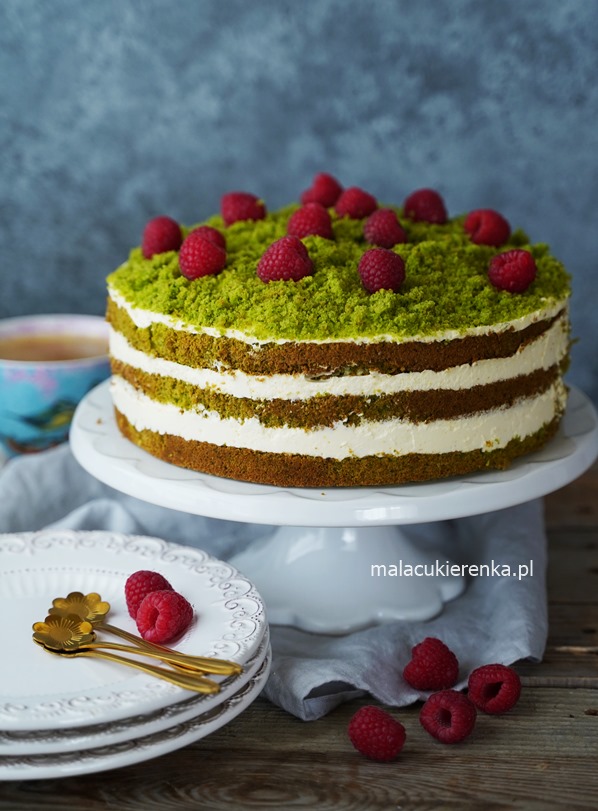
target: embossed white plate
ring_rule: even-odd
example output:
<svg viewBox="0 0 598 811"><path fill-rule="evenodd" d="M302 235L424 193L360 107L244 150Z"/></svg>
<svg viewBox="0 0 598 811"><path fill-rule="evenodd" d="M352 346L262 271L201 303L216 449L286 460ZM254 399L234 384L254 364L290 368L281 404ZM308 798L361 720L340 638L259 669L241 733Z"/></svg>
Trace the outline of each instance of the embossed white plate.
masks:
<svg viewBox="0 0 598 811"><path fill-rule="evenodd" d="M8 756L46 755L71 752L76 753L92 748L111 746L156 733L196 718L203 713L209 713L211 718L216 707L238 693L262 668L267 658L271 656L270 638L267 631L256 654L244 664L243 673L224 679L220 693L208 695L189 693L189 698L150 713L136 714L123 719L85 726L36 730L0 730L0 764Z"/></svg>
<svg viewBox="0 0 598 811"><path fill-rule="evenodd" d="M104 531L92 532L48 530L36 533L0 534L0 614L2 625L3 664L0 677L0 730L42 730L71 728L123 719L135 715L150 713L188 699L193 693L120 665L87 657L69 661L46 652L31 641L32 623L44 619L54 597L65 596L71 591L98 592L111 604L110 622L136 633L135 623L127 613L123 587L128 575L139 569L159 570L194 606L194 622L175 647L189 653L231 659L243 664L257 653L267 628L264 603L252 583L231 566L202 551L152 538Z"/></svg>
<svg viewBox="0 0 598 811"><path fill-rule="evenodd" d="M119 744L88 748L81 751L32 755L20 755L0 757L0 780L25 780L54 778L93 773L121 767L148 760L184 747L214 732L229 723L250 705L259 695L265 685L271 666L271 657L268 653L257 672L240 690L208 711L155 733L129 739Z"/></svg>

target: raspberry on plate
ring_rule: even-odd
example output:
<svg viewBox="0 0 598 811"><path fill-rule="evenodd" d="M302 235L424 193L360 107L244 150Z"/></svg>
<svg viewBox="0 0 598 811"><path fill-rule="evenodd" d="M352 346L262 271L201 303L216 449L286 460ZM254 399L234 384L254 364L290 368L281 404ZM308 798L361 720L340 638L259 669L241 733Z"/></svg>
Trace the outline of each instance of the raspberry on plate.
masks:
<svg viewBox="0 0 598 811"><path fill-rule="evenodd" d="M149 220L144 229L142 240L142 254L147 259L151 258L153 255L170 251L175 251L179 249L183 239L181 228L177 222L168 216L159 216Z"/></svg>
<svg viewBox="0 0 598 811"><path fill-rule="evenodd" d="M398 220L396 213L391 209L378 209L371 214L367 219L364 224L363 230L366 241L377 246L389 249L399 243L407 242L407 237L406 233Z"/></svg>
<svg viewBox="0 0 598 811"><path fill-rule="evenodd" d="M213 239L207 238L197 229L189 234L184 240L179 252L179 267L182 275L191 281L204 276L217 274L225 267L227 258L226 251L216 243Z"/></svg>
<svg viewBox="0 0 598 811"><path fill-rule="evenodd" d="M376 210L378 204L376 198L359 187L350 187L342 192L335 204L335 211L340 218L346 216L354 219L361 219L366 217Z"/></svg>
<svg viewBox="0 0 598 811"><path fill-rule="evenodd" d="M459 664L456 656L441 640L434 637L426 637L423 641L412 648L412 658L403 670L403 675L408 684L418 690L441 690L455 686L458 679Z"/></svg>
<svg viewBox="0 0 598 811"><path fill-rule="evenodd" d="M419 719L421 724L426 731L440 742L449 744L461 742L473 731L477 715L475 706L466 695L454 690L445 690L431 694L421 709Z"/></svg>
<svg viewBox="0 0 598 811"><path fill-rule="evenodd" d="M333 239L333 234L331 218L327 208L316 202L310 202L295 211L291 216L287 224L287 234L301 238L308 236L313 235L322 237L326 239Z"/></svg>
<svg viewBox="0 0 598 811"><path fill-rule="evenodd" d="M529 251L517 249L496 254L490 261L488 271L488 277L490 281L496 288L512 293L520 293L525 291L535 279L537 271L535 260Z"/></svg>
<svg viewBox="0 0 598 811"><path fill-rule="evenodd" d="M478 709L488 714L501 714L511 709L519 699L521 691L521 682L519 676L513 668L500 664L489 664L476 669L470 674L468 682L468 697Z"/></svg>
<svg viewBox="0 0 598 811"><path fill-rule="evenodd" d="M136 618L138 609L145 596L152 591L173 589L172 587L163 575L157 572L146 570L139 570L129 576L126 581L125 586L125 598L129 614L134 619Z"/></svg>
<svg viewBox="0 0 598 811"><path fill-rule="evenodd" d="M259 278L265 282L277 281L281 280L286 281L292 280L297 281L306 276L313 274L313 263L305 246L298 237L289 235L281 238L269 246L260 259L256 271Z"/></svg>
<svg viewBox="0 0 598 811"><path fill-rule="evenodd" d="M440 194L436 190L426 188L415 191L407 197L404 203L404 212L406 216L415 221L423 221L435 224L444 224L447 220L447 213L444 201Z"/></svg>
<svg viewBox="0 0 598 811"><path fill-rule="evenodd" d="M384 289L398 292L405 278L405 264L403 258L392 251L382 248L373 248L363 253L358 266L358 271L364 287L370 294Z"/></svg>
<svg viewBox="0 0 598 811"><path fill-rule="evenodd" d="M381 708L371 705L359 708L350 720L348 728L348 735L353 745L359 752L373 760L382 761L390 761L396 758L405 744L406 734L403 725Z"/></svg>
<svg viewBox="0 0 598 811"><path fill-rule="evenodd" d="M237 191L224 194L221 199L221 212L225 225L229 226L238 221L247 220L260 220L265 218L266 214L266 208L264 204L257 196L247 192Z"/></svg>
<svg viewBox="0 0 598 811"><path fill-rule="evenodd" d="M193 229L192 233L199 234L224 250L226 250L226 239L223 233L214 227L203 225Z"/></svg>
<svg viewBox="0 0 598 811"><path fill-rule="evenodd" d="M327 208L331 207L335 204L343 190L341 184L331 175L327 173L317 173L314 178L311 187L303 192L300 196L300 200L302 204L316 202Z"/></svg>
<svg viewBox="0 0 598 811"><path fill-rule="evenodd" d="M136 622L140 635L146 640L159 644L164 644L177 638L187 629L193 619L193 608L187 599L173 589L153 591L147 594L142 601L137 612Z"/></svg>
<svg viewBox="0 0 598 811"><path fill-rule="evenodd" d="M510 236L511 230L510 225L506 219L499 213L491 209L480 209L469 212L464 222L464 229L469 235L472 242L476 244L488 245L497 247L507 242Z"/></svg>

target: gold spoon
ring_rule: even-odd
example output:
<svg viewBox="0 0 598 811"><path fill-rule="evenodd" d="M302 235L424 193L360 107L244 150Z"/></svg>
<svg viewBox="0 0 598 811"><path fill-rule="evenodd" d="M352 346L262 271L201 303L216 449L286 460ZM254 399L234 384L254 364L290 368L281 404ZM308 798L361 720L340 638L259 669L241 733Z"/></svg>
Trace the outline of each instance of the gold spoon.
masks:
<svg viewBox="0 0 598 811"><path fill-rule="evenodd" d="M140 655L150 658L154 658L177 667L181 667L181 656L173 651L159 653L139 647L106 642L97 642L96 637L92 624L74 614L63 616L49 615L44 622L36 622L33 626L34 633L33 637L46 647L67 652L74 648L80 648L83 644L86 648L100 650L105 649ZM204 670L192 664L187 663L183 669L188 673L205 674ZM92 631L87 632L86 625L92 626Z"/></svg>
<svg viewBox="0 0 598 811"><path fill-rule="evenodd" d="M216 675L239 675L243 670L242 666L235 662L215 658L195 656L174 651L169 648L148 641L125 630L104 622L104 618L110 609L110 603L101 600L100 594L94 593L84 595L80 592L71 592L64 598L57 598L53 600L52 606L49 610L49 615L62 616L73 614L93 625L96 629L105 631L131 642L139 648L155 655L160 654L159 658L166 660L162 654L169 655L171 664L175 663L172 655L176 656L176 662L181 667L185 667Z"/></svg>
<svg viewBox="0 0 598 811"><path fill-rule="evenodd" d="M103 651L101 645L97 646L93 643L95 636L91 623L82 620L74 614L66 617L48 616L46 622L36 622L33 626L33 641L49 652L65 657L91 656L126 665L169 682L177 686L196 692L209 694L219 692L220 684L195 673L164 668Z"/></svg>
<svg viewBox="0 0 598 811"><path fill-rule="evenodd" d="M180 670L173 670L136 661L112 653L84 648L76 649L69 652L50 648L41 643L37 643L46 651L64 658L74 658L85 656L99 658L128 666L171 683L176 686L195 692L205 694L211 694L219 691L219 686L207 679L201 679L190 674L186 674Z"/></svg>

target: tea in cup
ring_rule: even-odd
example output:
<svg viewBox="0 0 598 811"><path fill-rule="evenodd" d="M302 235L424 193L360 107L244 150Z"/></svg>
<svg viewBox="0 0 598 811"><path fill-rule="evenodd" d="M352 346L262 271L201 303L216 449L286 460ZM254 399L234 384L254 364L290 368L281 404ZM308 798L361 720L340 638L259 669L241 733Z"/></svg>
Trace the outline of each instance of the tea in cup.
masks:
<svg viewBox="0 0 598 811"><path fill-rule="evenodd" d="M0 320L0 443L8 456L43 450L65 441L68 437L72 416L79 401L93 388L110 375L108 352L108 328L103 316L58 314L24 316Z"/></svg>

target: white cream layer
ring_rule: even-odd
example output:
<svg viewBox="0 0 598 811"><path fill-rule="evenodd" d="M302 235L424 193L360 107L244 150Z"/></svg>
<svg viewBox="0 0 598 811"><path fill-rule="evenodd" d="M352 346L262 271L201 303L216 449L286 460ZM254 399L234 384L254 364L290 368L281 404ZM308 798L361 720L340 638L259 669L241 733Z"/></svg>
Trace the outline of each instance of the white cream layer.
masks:
<svg viewBox="0 0 598 811"><path fill-rule="evenodd" d="M114 405L137 430L146 430L214 444L274 453L287 453L338 459L384 454L402 455L410 453L433 454L469 451L479 449L486 451L503 447L514 437L523 438L539 430L565 408L566 390L561 381L537 397L523 399L510 408L494 410L463 418L417 424L401 420L362 423L356 427L339 423L332 427L320 427L309 430L290 427L268 428L254 418L242 421L231 418L223 418L215 411L185 411L172 404L163 404L146 397L117 375L112 377L111 388Z"/></svg>
<svg viewBox="0 0 598 811"><path fill-rule="evenodd" d="M146 373L177 379L202 389L208 388L230 396L260 400L282 399L301 400L320 395L346 395L367 396L398 393L406 391L463 390L527 374L540 369L547 369L565 358L569 346L568 323L564 314L545 332L536 339L524 346L511 358L489 359L454 367L440 372L428 371L389 375L373 372L366 375L351 375L314 379L299 375L276 374L269 376L250 375L237 370L225 371L191 368L175 362L149 356L131 346L122 333L110 330L110 352L113 358Z"/></svg>
<svg viewBox="0 0 598 811"><path fill-rule="evenodd" d="M108 296L120 308L125 311L137 328L146 328L154 324L163 324L176 331L181 331L193 334L205 334L210 336L232 338L250 344L256 348L263 344L306 343L337 343L348 342L362 344L389 341L396 341L396 337L388 335L381 335L370 338L345 338L303 341L292 339L259 339L235 329L220 330L209 327L196 327L182 320L131 305L114 287L108 285ZM406 336L401 339L402 342L415 341L422 343L457 339L464 337L523 330L528 326L538 321L552 318L567 306L566 299L547 304L544 310L510 321L487 326L473 327L463 330L447 330L431 336Z"/></svg>

